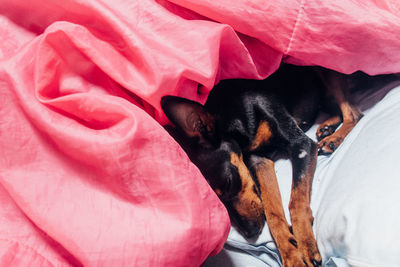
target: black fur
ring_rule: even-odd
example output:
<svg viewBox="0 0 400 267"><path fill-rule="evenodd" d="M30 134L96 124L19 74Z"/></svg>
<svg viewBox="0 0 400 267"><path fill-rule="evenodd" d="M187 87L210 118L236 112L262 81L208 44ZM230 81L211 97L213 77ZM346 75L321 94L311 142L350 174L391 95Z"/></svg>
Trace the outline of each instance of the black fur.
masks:
<svg viewBox="0 0 400 267"><path fill-rule="evenodd" d="M214 190L218 190L223 193L219 196L228 208L232 206L230 202L237 194L242 186L237 170L229 161L230 152L242 153L247 166L253 165L249 160L251 155L258 155L275 160L280 157L284 157L292 159L295 174L294 182L302 177L303 170L308 163L308 157L299 159L298 155L304 151L310 156L316 148L314 142L303 133L313 124L317 114L322 94L323 85L318 76L310 67L298 67L290 65L283 65L278 71L265 80L224 80L213 88L204 106L192 101L172 96L163 97L161 102L163 110L174 125L179 125L177 112L185 112L183 106L176 108L174 102L197 106L204 111L210 114L214 124L208 129L204 122L199 122L198 129L202 136L188 136L181 127L168 129L184 149L191 159L199 168ZM251 152L248 148L255 136L257 129L261 121L267 121L272 131L272 139ZM245 219L241 218L231 210L231 217L236 217L235 221L243 221L237 226L248 233L255 233L246 226Z"/></svg>

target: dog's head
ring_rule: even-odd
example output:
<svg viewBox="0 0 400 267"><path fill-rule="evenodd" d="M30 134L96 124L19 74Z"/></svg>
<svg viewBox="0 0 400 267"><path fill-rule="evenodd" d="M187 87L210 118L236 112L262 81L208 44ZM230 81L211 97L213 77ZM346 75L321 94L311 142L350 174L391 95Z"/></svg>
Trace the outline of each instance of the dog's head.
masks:
<svg viewBox="0 0 400 267"><path fill-rule="evenodd" d="M225 205L231 218L244 236L249 238L258 235L261 231L264 225L265 219L263 206L259 196L258 188L253 179L251 173L244 162L240 147L235 141L228 136L224 136L218 124L218 118L214 115L208 112L202 104L182 98L173 96L164 96L161 101L162 108L169 120L176 126L175 130L169 131L183 148L190 158L193 163L198 167L214 191Z"/></svg>

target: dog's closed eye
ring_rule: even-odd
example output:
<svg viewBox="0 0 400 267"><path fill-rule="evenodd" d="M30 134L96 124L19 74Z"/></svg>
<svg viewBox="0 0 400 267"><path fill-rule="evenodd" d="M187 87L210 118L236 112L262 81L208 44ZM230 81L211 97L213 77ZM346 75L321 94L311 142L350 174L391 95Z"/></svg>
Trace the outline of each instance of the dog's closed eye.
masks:
<svg viewBox="0 0 400 267"><path fill-rule="evenodd" d="M219 177L221 190L224 193L220 196L222 200L229 200L235 197L240 190L241 186L241 182L240 177L238 171L236 167L230 164L225 164L225 165L222 169L221 167L222 172Z"/></svg>

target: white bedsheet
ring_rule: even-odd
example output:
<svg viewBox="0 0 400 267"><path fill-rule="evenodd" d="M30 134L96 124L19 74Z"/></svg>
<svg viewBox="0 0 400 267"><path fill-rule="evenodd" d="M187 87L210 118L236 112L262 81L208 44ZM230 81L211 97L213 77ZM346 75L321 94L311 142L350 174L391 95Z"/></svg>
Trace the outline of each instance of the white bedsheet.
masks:
<svg viewBox="0 0 400 267"><path fill-rule="evenodd" d="M362 119L347 137L342 145L331 156L319 156L313 186L311 205L315 219L314 228L320 251L323 257L324 266L378 266L387 267L400 265L400 161L399 157L400 145L400 89L399 82L393 82L378 90L365 91L357 95L358 101L365 115ZM267 227L257 240L245 240L233 227L223 250L219 255L212 257L206 262L204 266L238 266L242 267L259 266L282 266L274 243ZM289 213L287 207L289 202L291 181L291 163L287 160L281 160L276 162L275 166L287 218ZM316 124L306 133L315 140Z"/></svg>

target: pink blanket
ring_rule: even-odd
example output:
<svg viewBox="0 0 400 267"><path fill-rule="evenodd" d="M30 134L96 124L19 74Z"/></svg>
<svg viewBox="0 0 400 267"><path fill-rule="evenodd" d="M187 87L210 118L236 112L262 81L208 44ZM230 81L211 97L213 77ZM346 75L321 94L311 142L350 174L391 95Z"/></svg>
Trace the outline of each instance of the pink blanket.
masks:
<svg viewBox="0 0 400 267"><path fill-rule="evenodd" d="M113 266L199 266L208 256L218 252L226 239L230 224L226 211L197 169L160 125L165 122L159 103L161 96L173 93L203 102L215 82L228 78L264 78L276 69L282 60L299 64L316 64L349 73L360 69L372 74L400 71L400 5L398 0L327 1L199 0L130 0L55 1L49 0L0 0L0 211L0 266L45 266L58 265Z"/></svg>

